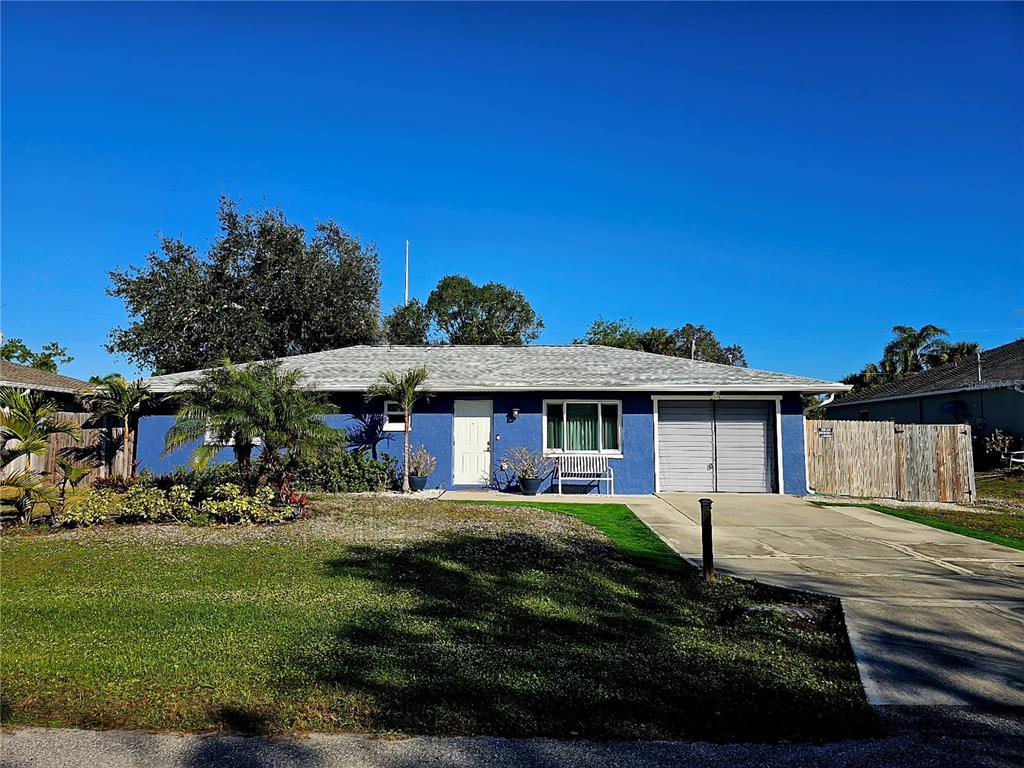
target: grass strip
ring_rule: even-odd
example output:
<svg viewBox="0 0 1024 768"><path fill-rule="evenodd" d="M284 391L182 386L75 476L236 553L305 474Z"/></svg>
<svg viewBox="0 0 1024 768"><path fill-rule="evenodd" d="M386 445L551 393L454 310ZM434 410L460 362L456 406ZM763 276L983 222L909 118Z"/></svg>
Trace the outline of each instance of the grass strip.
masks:
<svg viewBox="0 0 1024 768"><path fill-rule="evenodd" d="M931 510L925 511L918 509L898 509L875 504L862 503L864 504L812 501L819 506L864 508L935 528L1019 550L1024 550L1024 539L997 533L934 516ZM984 521L980 516L991 513L972 513L979 515L979 521Z"/></svg>

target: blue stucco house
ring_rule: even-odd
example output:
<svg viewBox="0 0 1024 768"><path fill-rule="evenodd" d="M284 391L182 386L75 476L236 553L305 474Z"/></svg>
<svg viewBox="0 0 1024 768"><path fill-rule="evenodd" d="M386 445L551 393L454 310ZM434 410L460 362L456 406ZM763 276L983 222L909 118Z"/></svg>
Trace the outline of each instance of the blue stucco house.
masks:
<svg viewBox="0 0 1024 768"><path fill-rule="evenodd" d="M557 458L572 455L604 457L613 469L616 494L649 494L660 491L806 493L802 394L846 392L846 385L782 374L594 345L532 346L357 346L281 359L283 368L302 370L304 385L329 395L337 409L329 422L348 433L350 447L401 456L403 415L395 402L367 401L363 394L382 370L400 371L423 365L430 371L430 397L412 413L412 443L425 446L439 461L428 488L500 487L503 479L503 458L517 445ZM170 409L140 416L136 457L139 468L162 473L187 465L190 447L164 455L164 434L174 421ZM155 393L170 393L197 374L193 372L152 377L147 383ZM575 491L597 492L596 482L571 483ZM542 490L552 490L550 477Z"/></svg>

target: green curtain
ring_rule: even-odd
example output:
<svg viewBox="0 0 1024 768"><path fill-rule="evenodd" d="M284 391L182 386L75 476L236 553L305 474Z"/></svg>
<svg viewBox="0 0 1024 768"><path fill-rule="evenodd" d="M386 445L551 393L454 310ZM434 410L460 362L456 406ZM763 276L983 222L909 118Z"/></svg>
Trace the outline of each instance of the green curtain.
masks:
<svg viewBox="0 0 1024 768"><path fill-rule="evenodd" d="M619 450L618 419L618 405L607 403L601 405L602 437L602 450Z"/></svg>
<svg viewBox="0 0 1024 768"><path fill-rule="evenodd" d="M566 446L567 450L595 451L599 449L598 436L598 413L596 404L571 404L566 404Z"/></svg>
<svg viewBox="0 0 1024 768"><path fill-rule="evenodd" d="M560 402L559 404L549 404L547 407L547 435L546 448L553 449L559 450L563 449L563 406Z"/></svg>

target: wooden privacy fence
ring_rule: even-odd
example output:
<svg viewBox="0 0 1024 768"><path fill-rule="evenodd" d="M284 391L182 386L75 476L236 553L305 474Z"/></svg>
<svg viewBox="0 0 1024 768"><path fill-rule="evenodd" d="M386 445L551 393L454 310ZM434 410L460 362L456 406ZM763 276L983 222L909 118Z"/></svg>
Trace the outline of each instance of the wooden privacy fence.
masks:
<svg viewBox="0 0 1024 768"><path fill-rule="evenodd" d="M929 501L973 503L976 497L971 434L969 425L906 425L884 422L809 420L804 423L809 488L819 494L871 498L891 498L909 501Z"/></svg>
<svg viewBox="0 0 1024 768"><path fill-rule="evenodd" d="M48 448L45 454L31 457L29 465L33 470L44 472L52 481L58 477L58 460L64 459L77 467L90 466L93 470L81 485L89 486L98 479L113 475L124 476L129 468L131 452L124 449L122 437L123 428L102 426L86 426L92 414L73 412L60 412L57 416L78 425L82 431L79 440L67 435L53 435L48 440ZM25 463L23 459L21 467L12 465L12 469L23 468Z"/></svg>

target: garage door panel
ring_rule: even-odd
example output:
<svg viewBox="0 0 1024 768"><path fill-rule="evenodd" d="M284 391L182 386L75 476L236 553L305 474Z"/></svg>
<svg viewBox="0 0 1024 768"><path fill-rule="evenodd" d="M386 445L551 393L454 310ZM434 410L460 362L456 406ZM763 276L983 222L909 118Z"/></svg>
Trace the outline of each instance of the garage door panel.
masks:
<svg viewBox="0 0 1024 768"><path fill-rule="evenodd" d="M659 405L659 487L663 490L705 492L770 492L773 488L774 447L773 418L773 404L763 401L723 401L677 402L661 401Z"/></svg>
<svg viewBox="0 0 1024 768"><path fill-rule="evenodd" d="M658 446L659 452L659 488L668 491L714 491L714 479L712 466L714 459L713 437L714 433L714 415L710 402L666 402L659 404Z"/></svg>
<svg viewBox="0 0 1024 768"><path fill-rule="evenodd" d="M769 492L772 486L771 469L772 460L771 405L765 402L754 403L723 401L716 404L717 474L717 489L722 492Z"/></svg>

